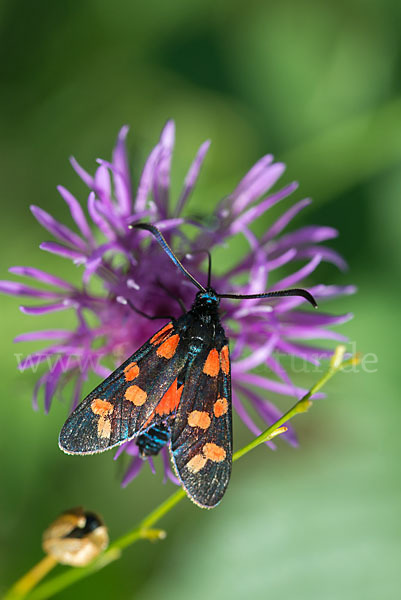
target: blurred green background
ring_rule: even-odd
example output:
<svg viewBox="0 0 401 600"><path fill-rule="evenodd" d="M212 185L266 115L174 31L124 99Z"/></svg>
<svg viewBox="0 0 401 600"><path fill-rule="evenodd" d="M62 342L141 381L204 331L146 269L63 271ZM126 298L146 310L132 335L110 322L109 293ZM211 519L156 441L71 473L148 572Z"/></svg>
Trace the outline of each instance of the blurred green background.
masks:
<svg viewBox="0 0 401 600"><path fill-rule="evenodd" d="M311 196L315 202L293 224L318 223L338 227L342 236L331 245L343 253L352 268L344 275L325 265L310 278L313 283L357 284L359 294L329 303L326 308L335 313L354 311L355 319L340 328L362 353L375 353L379 361L356 374L340 375L327 386L328 398L296 422L302 446L296 451L280 443L276 454L261 447L235 465L230 489L220 507L208 513L185 501L161 523L169 533L166 541L153 545L143 542L127 550L121 559L100 573L59 594L58 598L183 599L265 597L306 600L399 598L401 547L399 367L396 363L399 310L401 151L400 2L363 0L325 3L315 0L220 2L207 0L177 1L5 1L0 4L0 67L1 277L6 279L8 265L34 265L79 281L79 271L64 260L39 251L38 244L49 237L32 218L27 206L34 202L64 221L68 213L55 188L60 182L84 201L88 193L66 160L71 153L91 172L97 157L109 158L120 125L132 125L128 143L135 180L167 117L177 120L177 142L172 172L176 191L199 144L208 137L214 141L190 209L203 210L228 192L261 155L270 151L289 165L281 183L297 178L302 186L294 197ZM123 533L174 489L146 471L124 491L120 487L123 464L114 463L111 454L82 459L64 456L57 448L57 435L66 415L66 406L56 401L50 415L30 409L35 374L18 374L14 353L29 350L13 346L12 338L22 331L74 324L73 316L66 313L37 318L21 315L16 299L2 297L2 356L0 366L2 483L0 526L2 540L1 579L3 589L41 558L40 540L43 529L62 509L81 504L102 513L114 538ZM294 375L294 381L309 387L316 379L316 373ZM236 423L237 448L252 436Z"/></svg>

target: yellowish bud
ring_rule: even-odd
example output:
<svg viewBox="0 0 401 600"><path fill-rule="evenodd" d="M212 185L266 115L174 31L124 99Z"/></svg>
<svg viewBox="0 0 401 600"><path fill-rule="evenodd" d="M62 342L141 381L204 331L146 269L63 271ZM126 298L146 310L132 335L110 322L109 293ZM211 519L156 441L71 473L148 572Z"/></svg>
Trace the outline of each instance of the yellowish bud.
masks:
<svg viewBox="0 0 401 600"><path fill-rule="evenodd" d="M330 365L332 369L338 369L340 366L344 358L344 355L346 351L346 347L344 345L340 345L338 346L337 346L333 355L330 361Z"/></svg>
<svg viewBox="0 0 401 600"><path fill-rule="evenodd" d="M43 535L42 544L44 552L52 557L62 564L73 566L85 566L95 558L108 546L109 540L107 529L99 516L92 512L86 512L80 507L78 507L67 511L58 517L45 531Z"/></svg>

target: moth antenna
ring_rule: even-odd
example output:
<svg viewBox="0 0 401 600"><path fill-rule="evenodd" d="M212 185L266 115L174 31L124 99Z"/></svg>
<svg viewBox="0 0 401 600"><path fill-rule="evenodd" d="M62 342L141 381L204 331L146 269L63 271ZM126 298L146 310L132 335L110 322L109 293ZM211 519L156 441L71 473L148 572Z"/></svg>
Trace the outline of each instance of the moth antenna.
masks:
<svg viewBox="0 0 401 600"><path fill-rule="evenodd" d="M317 303L315 299L311 293L306 290L298 288L293 289L276 291L259 294L244 295L228 294L217 294L220 298L243 299L268 298L296 296L305 298L315 309L318 307Z"/></svg>
<svg viewBox="0 0 401 600"><path fill-rule="evenodd" d="M207 254L208 260L208 271L207 284L207 288L208 290L211 286L212 265L212 259L210 251L206 249L198 249L200 250L196 250L189 252L188 252L186 256L189 257L193 256L194 254L203 253Z"/></svg>
<svg viewBox="0 0 401 600"><path fill-rule="evenodd" d="M206 290L185 268L174 253L167 243L164 237L159 229L152 225L145 223L135 223L137 224L130 225L129 228L133 228L142 229L148 231L152 234L163 249L173 262L194 285L202 292L206 292Z"/></svg>

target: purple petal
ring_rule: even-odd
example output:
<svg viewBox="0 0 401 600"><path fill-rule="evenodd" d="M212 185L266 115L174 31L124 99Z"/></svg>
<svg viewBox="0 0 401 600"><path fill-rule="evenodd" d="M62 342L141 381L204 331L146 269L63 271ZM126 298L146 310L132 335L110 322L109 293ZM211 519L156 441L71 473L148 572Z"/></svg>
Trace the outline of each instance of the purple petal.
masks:
<svg viewBox="0 0 401 600"><path fill-rule="evenodd" d="M136 439L132 439L127 442L122 444L121 448L123 448L126 453L133 457L138 457L139 455L139 448L136 443Z"/></svg>
<svg viewBox="0 0 401 600"><path fill-rule="evenodd" d="M162 131L160 139L160 146L161 150L156 164L153 185L153 193L155 202L158 209L159 213L163 218L167 216L167 212L169 199L170 175L172 153L175 139L175 125L173 121L169 120Z"/></svg>
<svg viewBox="0 0 401 600"><path fill-rule="evenodd" d="M348 338L345 336L336 332L315 327L307 326L301 326L291 325L285 328L285 335L292 338L307 339L329 339L339 341L347 341Z"/></svg>
<svg viewBox="0 0 401 600"><path fill-rule="evenodd" d="M150 469L152 473L152 474L156 474L156 470L153 459L151 456L148 456L146 459L147 463L148 462Z"/></svg>
<svg viewBox="0 0 401 600"><path fill-rule="evenodd" d="M183 190L182 191L176 207L175 214L176 216L180 215L185 204L195 185L199 175L200 170L206 155L212 141L206 140L200 147L189 169L185 178Z"/></svg>
<svg viewBox="0 0 401 600"><path fill-rule="evenodd" d="M259 159L255 164L247 173L242 179L234 191L232 195L235 196L239 196L243 192L261 175L272 162L274 158L272 154L268 154Z"/></svg>
<svg viewBox="0 0 401 600"><path fill-rule="evenodd" d="M331 298L340 296L345 295L351 295L357 292L357 287L352 285L345 286L327 285L321 284L311 288L311 293L319 298Z"/></svg>
<svg viewBox="0 0 401 600"><path fill-rule="evenodd" d="M40 388L44 383L46 379L47 373L39 378L35 384L33 393L32 402L33 408L36 412L38 409L38 395Z"/></svg>
<svg viewBox="0 0 401 600"><path fill-rule="evenodd" d="M232 362L239 360L246 346L246 341L244 337L245 336L241 336L236 339L234 349L230 350L231 360ZM226 331L229 336L230 339L234 337L233 332L226 328Z"/></svg>
<svg viewBox="0 0 401 600"><path fill-rule="evenodd" d="M90 192L88 199L88 211L94 223L106 237L112 240L116 238L115 232L111 228L105 219L99 214L98 205L97 201L96 201L94 192Z"/></svg>
<svg viewBox="0 0 401 600"><path fill-rule="evenodd" d="M250 389L243 386L238 386L238 388L252 403L261 417L266 423L269 426L278 421L282 417L283 413L272 403L264 399L262 399ZM287 431L279 436L295 447L299 446L294 428L288 423L286 423Z"/></svg>
<svg viewBox="0 0 401 600"><path fill-rule="evenodd" d="M44 250L57 255L76 261L77 260L84 261L87 259L82 252L77 251L55 242L44 242L39 245L40 249Z"/></svg>
<svg viewBox="0 0 401 600"><path fill-rule="evenodd" d="M333 355L333 350L329 349L325 349L320 347L300 344L295 343L291 343L286 340L280 340L277 345L284 354L292 354L316 366L320 366L322 360L330 359Z"/></svg>
<svg viewBox="0 0 401 600"><path fill-rule="evenodd" d="M238 217L233 221L228 230L228 235L233 235L241 232L242 228L259 218L260 216L274 205L288 196L298 187L298 184L294 182L273 195L260 202L258 205L254 206Z"/></svg>
<svg viewBox="0 0 401 600"><path fill-rule="evenodd" d="M285 251L284 253L277 256L273 259L266 257L268 270L272 271L286 264L292 260L297 256L297 249L292 248ZM230 277L234 275L250 269L252 264L252 258L250 255L246 255L244 259L239 262L234 268L227 272L227 276ZM259 246L259 243L256 244Z"/></svg>
<svg viewBox="0 0 401 600"><path fill-rule="evenodd" d="M51 372L48 373L45 384L44 407L45 413L48 414L51 406L51 402L55 392L60 379L66 369L64 369L62 361L59 360L53 368Z"/></svg>
<svg viewBox="0 0 401 600"><path fill-rule="evenodd" d="M139 457L135 457L132 461L130 466L127 471L123 479L122 483L122 487L126 487L139 473L141 470L144 463L144 461Z"/></svg>
<svg viewBox="0 0 401 600"><path fill-rule="evenodd" d="M233 382L235 386L235 381L238 380L244 383L265 389L272 392L279 394L293 397L295 391L296 397L300 398L307 393L307 390L299 387L295 387L279 382L251 373L237 373ZM322 394L318 394L314 397L323 397Z"/></svg>
<svg viewBox="0 0 401 600"><path fill-rule="evenodd" d="M111 374L111 370L97 362L93 364L92 363L91 367L94 373L100 377L104 379L105 379Z"/></svg>
<svg viewBox="0 0 401 600"><path fill-rule="evenodd" d="M253 253L257 252L258 246L259 248L259 243L258 239L254 233L247 227L243 227L242 233L247 240L250 246L251 252Z"/></svg>
<svg viewBox="0 0 401 600"><path fill-rule="evenodd" d="M349 268L346 262L341 256L341 255L334 250L320 245L315 245L308 247L304 247L296 252L296 258L299 259L310 258L314 256L318 253L321 257L322 261L329 262L337 266L340 270L345 271Z"/></svg>
<svg viewBox="0 0 401 600"><path fill-rule="evenodd" d="M135 202L135 213L145 211L148 196L152 187L155 166L160 152L160 146L158 143L150 154L144 166L138 186Z"/></svg>
<svg viewBox="0 0 401 600"><path fill-rule="evenodd" d="M309 348L300 344L293 343L287 340L280 339L277 344L277 349L285 354L291 355L299 358L312 364L316 366L320 365L321 356L320 353L316 354L315 349ZM332 355L332 352L329 354Z"/></svg>
<svg viewBox="0 0 401 600"><path fill-rule="evenodd" d="M94 189L103 204L112 212L114 208L111 199L111 185L109 172L108 168L104 164L100 164L95 173L94 182Z"/></svg>
<svg viewBox="0 0 401 600"><path fill-rule="evenodd" d="M12 295L51 299L61 298L59 292L43 290L36 289L17 282L2 280L4 281L0 281L0 292Z"/></svg>
<svg viewBox="0 0 401 600"><path fill-rule="evenodd" d="M269 291L272 291L289 288L294 286L300 281L305 278L315 270L318 265L321 261L320 255L316 255L312 260L300 269L289 276L284 278L271 287Z"/></svg>
<svg viewBox="0 0 401 600"><path fill-rule="evenodd" d="M66 309L71 307L63 302L59 303L45 305L35 306L20 306L19 308L22 313L30 315L39 315Z"/></svg>
<svg viewBox="0 0 401 600"><path fill-rule="evenodd" d="M276 376L280 378L283 382L292 387L294 391L293 395L296 397L297 396L294 384L289 377L284 367L280 363L274 356L269 356L266 361L268 366Z"/></svg>
<svg viewBox="0 0 401 600"><path fill-rule="evenodd" d="M114 208L107 205L107 203L95 201L95 207L97 212L104 217L105 222L111 226L110 231L116 230L121 232L124 227L125 221L119 216Z"/></svg>
<svg viewBox="0 0 401 600"><path fill-rule="evenodd" d="M286 248L300 246L304 244L318 243L338 237L338 232L334 228L322 226L308 226L299 229L284 236L279 240L271 245L275 252L280 251Z"/></svg>
<svg viewBox="0 0 401 600"><path fill-rule="evenodd" d="M126 441L128 442L125 442L118 447L116 452L113 458L113 460L117 460L122 453L126 451L129 445L130 443L131 445L131 441ZM138 454L137 452L136 457Z"/></svg>
<svg viewBox="0 0 401 600"><path fill-rule="evenodd" d="M262 431L254 422L244 407L239 398L234 391L232 395L233 406L239 416L246 426L255 436L259 436L262 432ZM272 449L275 449L276 447L274 443L270 441L267 441L264 443Z"/></svg>
<svg viewBox="0 0 401 600"><path fill-rule="evenodd" d="M170 466L170 462L168 453L166 448L163 448L160 454L163 462L164 472L164 477L163 481L165 484L167 478L171 481L176 485L181 485L181 483L179 479L175 476Z"/></svg>
<svg viewBox="0 0 401 600"><path fill-rule="evenodd" d="M275 270L292 261L297 255L297 251L293 248L291 248L276 258L268 261L268 265L269 271Z"/></svg>
<svg viewBox="0 0 401 600"><path fill-rule="evenodd" d="M271 305L265 304L249 306L250 300L246 303L248 304L243 303L240 308L233 313L233 318L238 319L245 317L261 315L266 315L274 310Z"/></svg>
<svg viewBox="0 0 401 600"><path fill-rule="evenodd" d="M247 291L246 293L250 294L263 293L266 289L268 270L268 264L266 259L266 255L264 250L259 249L255 253L255 257L254 264L250 271L249 280L249 284L247 287ZM245 299L242 304L247 302ZM253 303L256 304L257 302Z"/></svg>
<svg viewBox="0 0 401 600"><path fill-rule="evenodd" d="M86 218L84 213L80 204L76 199L67 189L60 185L57 188L60 194L65 201L69 207L71 215L84 237L88 241L92 244L94 244L94 239Z"/></svg>
<svg viewBox="0 0 401 600"><path fill-rule="evenodd" d="M357 289L355 286L334 286L318 285L307 288L317 300L329 298L329 299L344 295L349 295L355 293ZM276 313L284 313L293 309L304 303L305 299L297 297L293 297L289 298L284 298L276 305L274 309Z"/></svg>
<svg viewBox="0 0 401 600"><path fill-rule="evenodd" d="M240 372L245 372L250 370L256 367L265 362L267 358L274 350L276 343L278 339L278 335L272 334L267 342L256 350L252 352L249 356L243 359L232 364L232 370L233 376Z"/></svg>
<svg viewBox="0 0 401 600"><path fill-rule="evenodd" d="M57 238L76 248L86 251L86 243L76 234L64 225L55 220L50 214L35 205L31 205L30 208L32 213L40 224Z"/></svg>
<svg viewBox="0 0 401 600"><path fill-rule="evenodd" d="M102 263L102 257L97 257L99 258L91 259L86 263L83 278L83 283L86 287L88 285L91 278L97 270L98 270Z"/></svg>
<svg viewBox="0 0 401 600"><path fill-rule="evenodd" d="M250 180L247 186L238 186L232 195L233 199L231 210L233 215L238 215L250 204L266 193L277 181L285 170L285 165L281 163L276 163L259 172L252 182ZM238 188L241 187L240 193L238 195Z"/></svg>
<svg viewBox="0 0 401 600"><path fill-rule="evenodd" d="M300 211L311 203L311 199L303 199L297 203L288 210L269 228L267 232L262 238L261 243L263 244L272 239L278 236L281 232L288 224Z"/></svg>
<svg viewBox="0 0 401 600"><path fill-rule="evenodd" d="M26 358L20 361L18 365L18 369L21 373L29 369L35 374L39 365L54 356L54 352L50 349L44 349L43 351L32 353L26 356ZM46 378L46 373L43 379L42 377L43 382Z"/></svg>
<svg viewBox="0 0 401 600"><path fill-rule="evenodd" d="M164 220L156 221L155 224L156 225L158 229L166 231L173 229L174 229L185 223L185 219L179 218L171 218Z"/></svg>
<svg viewBox="0 0 401 600"><path fill-rule="evenodd" d="M74 157L70 157L70 162L73 168L79 176L90 189L94 189L94 181L93 177L88 174L79 164Z"/></svg>
<svg viewBox="0 0 401 600"><path fill-rule="evenodd" d="M71 405L71 411L75 410L75 409L78 405L80 401L82 392L83 379L82 375L78 375L76 381L74 388L73 401Z"/></svg>
<svg viewBox="0 0 401 600"><path fill-rule="evenodd" d="M353 313L348 313L341 315L333 315L320 312L292 311L285 315L285 324L293 324L313 327L320 326L327 326L341 324L346 322L353 318Z"/></svg>
<svg viewBox="0 0 401 600"><path fill-rule="evenodd" d="M29 332L16 336L13 341L16 343L19 342L33 341L51 339L62 339L71 336L72 332L69 330L58 330L45 330Z"/></svg>
<svg viewBox="0 0 401 600"><path fill-rule="evenodd" d="M117 143L113 151L113 168L115 192L116 197L122 215L129 215L132 210L132 193L128 159L126 150L125 141L129 130L129 126L123 126L119 133L117 140Z"/></svg>
<svg viewBox="0 0 401 600"><path fill-rule="evenodd" d="M39 269L31 267L15 266L10 268L9 267L9 272L16 275L34 278L41 282L51 285L58 286L66 289L72 291L75 289L72 285L64 280L57 277L53 275Z"/></svg>

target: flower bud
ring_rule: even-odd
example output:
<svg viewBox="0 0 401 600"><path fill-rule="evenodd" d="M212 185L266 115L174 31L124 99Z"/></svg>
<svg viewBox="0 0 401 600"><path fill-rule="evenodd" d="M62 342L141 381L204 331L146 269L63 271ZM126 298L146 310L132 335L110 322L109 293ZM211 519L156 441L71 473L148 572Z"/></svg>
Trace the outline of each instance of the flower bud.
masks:
<svg viewBox="0 0 401 600"><path fill-rule="evenodd" d="M60 515L44 532L42 542L42 546L45 553L56 559L59 563L72 566L85 566L89 563L107 547L109 541L107 529L98 515L92 512L86 512L80 507L78 507L67 511Z"/></svg>

